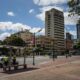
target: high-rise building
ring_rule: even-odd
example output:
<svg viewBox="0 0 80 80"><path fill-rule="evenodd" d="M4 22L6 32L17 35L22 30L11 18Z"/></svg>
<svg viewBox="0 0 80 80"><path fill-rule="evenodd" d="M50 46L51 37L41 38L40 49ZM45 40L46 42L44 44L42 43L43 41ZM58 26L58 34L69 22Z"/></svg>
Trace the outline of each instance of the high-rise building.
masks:
<svg viewBox="0 0 80 80"><path fill-rule="evenodd" d="M66 36L65 45L66 49L71 50L73 48L73 44L72 33L71 35L68 31L66 34Z"/></svg>
<svg viewBox="0 0 80 80"><path fill-rule="evenodd" d="M63 48L64 48L65 44L64 43L64 17L63 12L53 8L54 9L52 9L48 11L46 11L45 16L45 34L46 36L54 38L57 43L55 44L55 48L59 50Z"/></svg>
<svg viewBox="0 0 80 80"><path fill-rule="evenodd" d="M68 31L66 34L66 39L68 40L72 40L72 33L71 35Z"/></svg>
<svg viewBox="0 0 80 80"><path fill-rule="evenodd" d="M77 39L80 40L80 20L79 18L77 25Z"/></svg>

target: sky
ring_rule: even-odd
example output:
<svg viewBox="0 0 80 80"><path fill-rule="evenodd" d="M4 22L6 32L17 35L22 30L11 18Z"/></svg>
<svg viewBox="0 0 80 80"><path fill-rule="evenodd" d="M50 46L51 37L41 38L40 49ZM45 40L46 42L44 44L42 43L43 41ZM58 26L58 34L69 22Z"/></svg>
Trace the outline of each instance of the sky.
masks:
<svg viewBox="0 0 80 80"><path fill-rule="evenodd" d="M22 30L28 29L29 30L34 33L35 32L36 32L41 29L43 30L39 33L43 35L45 34L45 11L50 10L52 8L54 8L64 12L64 18L65 26L65 30L66 32L70 32L74 37L75 39L76 37L76 23L78 19L77 15L69 17L68 15L69 13L68 14L68 9L67 0L0 0L0 40L4 40L4 39L12 34L13 34Z"/></svg>

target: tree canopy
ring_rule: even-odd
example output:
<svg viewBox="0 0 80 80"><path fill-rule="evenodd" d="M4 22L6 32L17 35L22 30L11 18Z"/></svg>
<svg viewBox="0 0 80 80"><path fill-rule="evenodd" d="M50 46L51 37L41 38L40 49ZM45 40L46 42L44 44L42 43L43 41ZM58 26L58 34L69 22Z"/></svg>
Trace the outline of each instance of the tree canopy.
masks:
<svg viewBox="0 0 80 80"><path fill-rule="evenodd" d="M80 49L80 40L77 44L77 48Z"/></svg>
<svg viewBox="0 0 80 80"><path fill-rule="evenodd" d="M75 45L74 46L73 48L76 49L80 50L80 41L77 41L79 42Z"/></svg>
<svg viewBox="0 0 80 80"><path fill-rule="evenodd" d="M74 15L75 14L76 14L80 15L80 0L68 0L69 10L70 13Z"/></svg>
<svg viewBox="0 0 80 80"><path fill-rule="evenodd" d="M25 46L25 40L24 42L21 38L14 35L11 36L6 38L3 42L3 44L15 46Z"/></svg>
<svg viewBox="0 0 80 80"><path fill-rule="evenodd" d="M0 45L4 44L3 43L0 39Z"/></svg>

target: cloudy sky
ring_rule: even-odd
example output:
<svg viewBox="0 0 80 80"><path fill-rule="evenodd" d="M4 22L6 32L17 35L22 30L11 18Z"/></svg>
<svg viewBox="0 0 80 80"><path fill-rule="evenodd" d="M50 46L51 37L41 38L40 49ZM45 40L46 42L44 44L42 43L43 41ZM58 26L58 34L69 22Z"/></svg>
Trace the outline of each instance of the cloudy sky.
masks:
<svg viewBox="0 0 80 80"><path fill-rule="evenodd" d="M76 36L76 27L75 25L78 18L77 15L70 17L68 17L68 9L67 0L0 0L0 40L6 39L4 38L11 35L9 34L12 34L19 31L26 29L28 29L32 31L30 32L35 32L39 30L41 28L42 28L42 32L41 30L40 34L44 34L45 32L45 28L44 30L45 24L44 25L45 21L44 23L45 14L44 16L45 12L46 11L52 9L50 8L55 8L64 12L65 27L67 31L68 32L69 32L74 35L75 38Z"/></svg>

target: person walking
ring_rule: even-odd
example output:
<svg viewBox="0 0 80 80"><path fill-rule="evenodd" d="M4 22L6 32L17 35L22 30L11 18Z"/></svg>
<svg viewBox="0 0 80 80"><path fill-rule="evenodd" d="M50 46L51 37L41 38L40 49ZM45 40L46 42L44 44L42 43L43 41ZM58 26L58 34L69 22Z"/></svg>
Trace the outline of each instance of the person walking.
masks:
<svg viewBox="0 0 80 80"><path fill-rule="evenodd" d="M8 66L9 60L10 59L6 56L4 56L3 59L3 64L4 66Z"/></svg>
<svg viewBox="0 0 80 80"><path fill-rule="evenodd" d="M13 65L17 64L16 63L16 56L14 54L13 59Z"/></svg>
<svg viewBox="0 0 80 80"><path fill-rule="evenodd" d="M6 71L6 69L9 63L9 58L6 56L4 56L3 59L3 70Z"/></svg>

